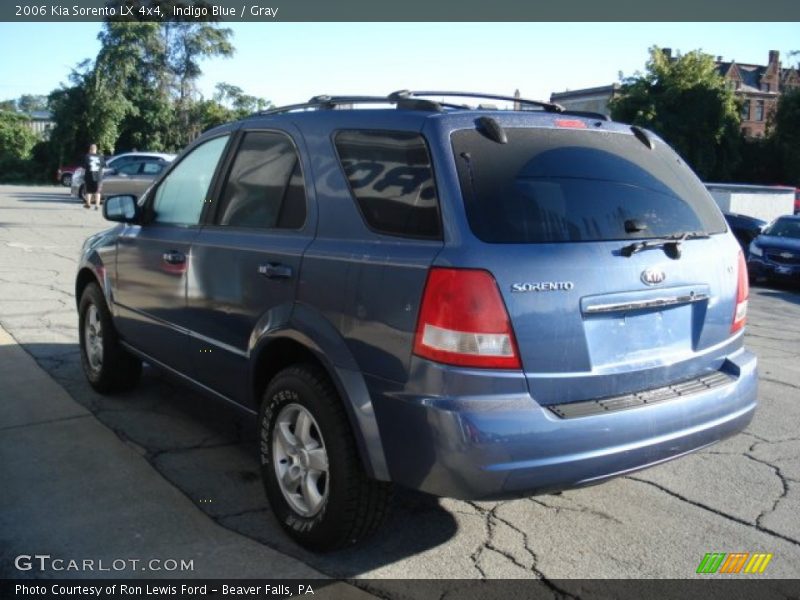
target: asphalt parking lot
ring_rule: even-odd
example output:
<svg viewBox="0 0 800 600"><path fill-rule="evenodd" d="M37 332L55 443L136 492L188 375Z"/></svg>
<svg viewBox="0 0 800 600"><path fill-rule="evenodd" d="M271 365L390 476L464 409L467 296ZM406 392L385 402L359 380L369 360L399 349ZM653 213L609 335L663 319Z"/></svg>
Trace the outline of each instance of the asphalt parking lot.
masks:
<svg viewBox="0 0 800 600"><path fill-rule="evenodd" d="M775 555L762 577L800 578L800 288L756 287L751 292L746 343L760 357L760 409L746 432L694 455L591 488L511 501L474 503L435 498L404 490L398 491L392 516L376 538L361 547L320 557L299 549L283 535L267 506L257 471L253 427L249 417L178 387L148 367L137 390L111 398L98 395L85 383L80 367L73 280L79 249L84 237L107 226L99 212L83 210L65 188L0 186L0 324L71 397L149 464L150 468L189 500L181 510L202 512L205 518L225 530L297 560L328 576L371 579L371 589L381 591L380 578L399 578L691 578L706 552L769 552ZM0 531L0 539L37 543L24 533L27 523L5 524L14 531ZM15 461L14 453L25 454L29 449L19 444L6 452L1 461ZM64 539L62 548L56 540L49 552L69 552L70 540ZM64 518L85 519L79 502ZM137 480L130 480L131 501L135 501ZM195 575L203 576L203 565L198 562ZM34 508L40 497L27 498ZM37 443L34 431L26 443ZM144 535L160 535L143 527ZM63 521L51 527L68 529ZM3 485L20 485L13 479Z"/></svg>

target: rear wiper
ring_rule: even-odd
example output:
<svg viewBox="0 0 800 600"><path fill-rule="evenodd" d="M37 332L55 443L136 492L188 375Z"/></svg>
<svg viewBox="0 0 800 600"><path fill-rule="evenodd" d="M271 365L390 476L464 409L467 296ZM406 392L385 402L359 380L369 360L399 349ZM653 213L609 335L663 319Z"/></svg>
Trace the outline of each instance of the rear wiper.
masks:
<svg viewBox="0 0 800 600"><path fill-rule="evenodd" d="M680 258L681 254L680 244L686 240L695 239L708 238L709 234L702 232L684 232L669 236L635 242L621 248L620 252L622 256L629 257L638 252L644 250L651 248L663 248L664 252L669 258L676 259Z"/></svg>

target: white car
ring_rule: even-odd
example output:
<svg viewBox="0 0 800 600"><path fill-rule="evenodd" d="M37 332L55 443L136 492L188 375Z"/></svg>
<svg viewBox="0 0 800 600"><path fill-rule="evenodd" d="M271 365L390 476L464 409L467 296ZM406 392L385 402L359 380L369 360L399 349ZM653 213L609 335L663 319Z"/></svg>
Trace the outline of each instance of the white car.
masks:
<svg viewBox="0 0 800 600"><path fill-rule="evenodd" d="M166 162L170 162L175 159L175 154L149 152L131 152L119 154L108 159L104 170L104 174L108 174L121 168L129 164L143 161L162 160ZM83 200L84 196L84 168L79 168L72 174L71 191L71 195Z"/></svg>

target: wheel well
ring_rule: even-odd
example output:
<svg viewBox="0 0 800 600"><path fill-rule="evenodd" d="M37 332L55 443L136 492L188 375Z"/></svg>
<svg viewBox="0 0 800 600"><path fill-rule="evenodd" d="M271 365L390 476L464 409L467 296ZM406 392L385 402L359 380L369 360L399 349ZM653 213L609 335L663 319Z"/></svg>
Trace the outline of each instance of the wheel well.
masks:
<svg viewBox="0 0 800 600"><path fill-rule="evenodd" d="M316 365L330 377L328 370L312 351L296 341L289 339L281 339L271 342L257 357L254 372L252 395L254 405L258 406L261 396L269 383L277 373L293 364L302 363L308 363Z"/></svg>
<svg viewBox="0 0 800 600"><path fill-rule="evenodd" d="M87 268L83 268L79 273L76 280L75 295L76 304L80 303L80 299L84 290L89 283L97 282L97 278L91 270Z"/></svg>

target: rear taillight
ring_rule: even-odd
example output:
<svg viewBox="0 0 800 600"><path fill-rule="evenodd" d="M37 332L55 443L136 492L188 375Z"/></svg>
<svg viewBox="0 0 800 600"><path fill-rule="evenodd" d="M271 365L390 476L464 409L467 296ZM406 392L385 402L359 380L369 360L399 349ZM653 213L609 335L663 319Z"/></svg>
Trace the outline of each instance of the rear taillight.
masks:
<svg viewBox="0 0 800 600"><path fill-rule="evenodd" d="M414 346L414 354L438 362L461 366L487 368L520 369L519 355L507 311L493 276L486 271L462 269L432 268L429 273L420 309Z"/></svg>
<svg viewBox="0 0 800 600"><path fill-rule="evenodd" d="M745 325L749 292L749 282L747 268L743 253L740 251L738 255L738 265L737 288L735 309L730 333L734 333L742 329Z"/></svg>

